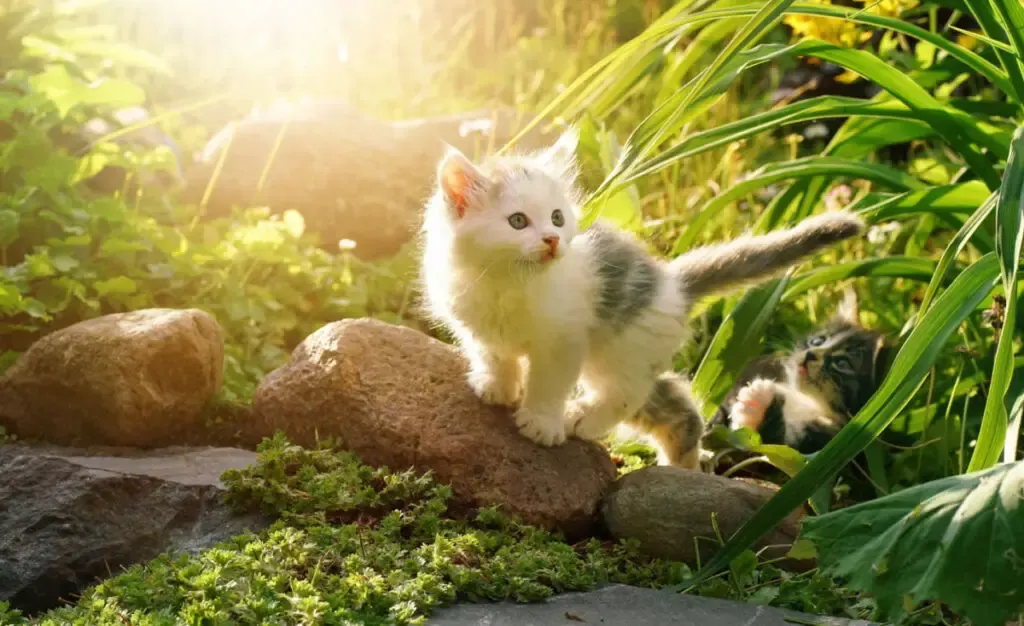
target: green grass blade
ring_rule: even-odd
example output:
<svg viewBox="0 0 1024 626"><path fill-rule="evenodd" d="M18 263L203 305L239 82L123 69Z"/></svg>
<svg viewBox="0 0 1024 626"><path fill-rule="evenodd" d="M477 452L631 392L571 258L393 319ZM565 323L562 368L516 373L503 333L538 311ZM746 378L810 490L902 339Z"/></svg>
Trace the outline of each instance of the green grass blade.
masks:
<svg viewBox="0 0 1024 626"><path fill-rule="evenodd" d="M690 588L699 584L727 566L735 558L778 525L788 514L800 506L828 480L835 475L886 428L900 413L919 389L948 340L962 323L991 292L999 277L999 264L995 254L989 254L972 265L959 275L918 323L900 349L888 374L877 392L855 418L812 459L804 470L784 485L775 496L755 513L685 587Z"/></svg>
<svg viewBox="0 0 1024 626"><path fill-rule="evenodd" d="M995 208L998 196L993 192L976 212L969 217L944 250L937 264L934 275L925 292L919 310L927 311L936 295L946 274L955 260L974 236L978 230L990 216Z"/></svg>
<svg viewBox="0 0 1024 626"><path fill-rule="evenodd" d="M875 203L854 210L868 220L874 222L880 222L903 216L924 213L936 214L941 213L973 213L990 197L994 197L981 181L971 181L966 183L938 186L922 191L913 191L895 195Z"/></svg>
<svg viewBox="0 0 1024 626"><path fill-rule="evenodd" d="M974 148L972 140L999 156L1003 156L1000 145L984 132L970 115L940 103L909 77L867 51L842 48L829 43L816 41L806 41L794 47L793 54L820 58L851 70L871 80L919 114L919 118L931 125L953 150L959 153L975 173L993 190L999 187L1000 177L989 160Z"/></svg>
<svg viewBox="0 0 1024 626"><path fill-rule="evenodd" d="M1014 371L1014 336L1016 328L1016 309L1018 301L1018 276L1024 239L1024 221L1022 214L1024 207L1024 126L1016 132L1007 164L996 210L996 252L1000 261L1001 275L1006 301L1003 324L999 337L980 433L968 468L969 472L985 469L995 464L1004 448L1007 429L1007 408L1005 402Z"/></svg>
<svg viewBox="0 0 1024 626"><path fill-rule="evenodd" d="M707 202L696 215L689 219L687 226L675 242L672 254L677 255L693 247L707 223L720 209L758 189L779 181L823 176L838 177L842 176L868 180L899 190L922 189L925 185L913 177L900 170L884 165L831 157L814 156L787 162L770 164L758 170L757 174L736 184Z"/></svg>
<svg viewBox="0 0 1024 626"><path fill-rule="evenodd" d="M1015 96L1016 91L1009 81L1005 72L979 55L957 44L937 33L932 32L902 19L871 14L861 10L853 10L837 6L805 4L798 4L791 7L788 13L837 18L905 34L928 43L945 52L988 80L1007 95Z"/></svg>
<svg viewBox="0 0 1024 626"><path fill-rule="evenodd" d="M809 271L791 280L783 296L782 301L789 301L810 290L822 286L832 284L855 277L895 277L928 282L934 274L937 266L936 262L928 259L900 256L882 257L820 267Z"/></svg>
<svg viewBox="0 0 1024 626"><path fill-rule="evenodd" d="M789 301L814 288L854 277L876 276L897 277L926 281L931 278L935 268L935 261L905 257L876 258L815 269L791 279L777 280L748 291L726 317L715 334L692 378L694 394L702 404L703 414L708 415L713 413L734 383L737 375L744 364L759 354L761 337L779 302Z"/></svg>
<svg viewBox="0 0 1024 626"><path fill-rule="evenodd" d="M1009 35L1018 55L1024 51L1016 41L1022 36L1020 32L1007 33L1011 27L1020 25L1014 23L1019 15L1008 6L1011 3L1018 3L1019 10L1019 0L972 0L966 3L970 11L981 26L986 36L994 40L1001 42ZM1024 72L1021 65L1019 56L1000 47L993 46L994 53L1006 71L1014 89L1015 99L1018 104L1024 103ZM1000 21L1000 15L1006 13L1010 18L1005 27Z"/></svg>
<svg viewBox="0 0 1024 626"><path fill-rule="evenodd" d="M695 397L703 404L702 411L703 415L711 415L732 386L736 374L744 364L759 353L760 341L766 327L787 286L787 279L779 279L747 291L722 322L692 378L691 384Z"/></svg>
<svg viewBox="0 0 1024 626"><path fill-rule="evenodd" d="M794 103L754 115L688 136L678 143L648 160L637 165L634 172L620 181L623 185L662 169L673 163L760 133L776 131L781 126L826 118L860 116L895 119L904 124L917 122L917 114L900 103L867 101L860 99L831 96L823 96Z"/></svg>
<svg viewBox="0 0 1024 626"><path fill-rule="evenodd" d="M641 123L627 142L627 149L621 163L602 183L594 195L599 196L608 194L620 177L629 174L634 165L641 162L653 151L678 127L679 121L691 108L694 103L707 97L708 88L733 61L735 57L766 35L779 20L793 0L772 0L763 4L738 31L707 68L696 76L678 98L671 99L672 106L664 109L669 112L666 120L662 121L656 117L650 117Z"/></svg>

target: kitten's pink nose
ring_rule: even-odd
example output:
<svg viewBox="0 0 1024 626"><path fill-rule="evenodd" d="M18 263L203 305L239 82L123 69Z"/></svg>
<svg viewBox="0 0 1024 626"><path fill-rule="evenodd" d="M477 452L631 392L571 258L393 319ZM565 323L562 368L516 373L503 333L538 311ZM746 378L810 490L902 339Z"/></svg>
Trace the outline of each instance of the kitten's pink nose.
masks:
<svg viewBox="0 0 1024 626"><path fill-rule="evenodd" d="M547 245L552 253L553 253L557 250L560 239L558 235L548 235L542 237L542 241Z"/></svg>

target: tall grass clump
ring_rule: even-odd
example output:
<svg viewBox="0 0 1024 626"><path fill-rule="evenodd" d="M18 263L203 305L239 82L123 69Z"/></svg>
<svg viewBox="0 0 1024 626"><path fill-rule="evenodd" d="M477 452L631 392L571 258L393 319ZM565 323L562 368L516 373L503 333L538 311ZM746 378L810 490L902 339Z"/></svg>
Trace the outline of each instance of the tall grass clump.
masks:
<svg viewBox="0 0 1024 626"><path fill-rule="evenodd" d="M664 92L631 131L610 171L587 202L589 216L602 215L631 186L642 185L710 150L811 121L835 117L846 121L821 150L769 163L694 208L668 216L673 231L671 253L679 254L702 242L721 213L772 185L781 189L751 224L758 232L793 223L828 204L830 191L842 184L854 185L850 206L875 226L895 223L904 234L902 254L878 254L859 243L861 258L783 278L724 303L724 319L694 373L694 387L708 410L720 403L743 363L759 352L759 339L773 312L811 289L855 277L919 284L916 311L907 310L893 367L872 399L827 447L809 459L703 570L696 583L721 570L786 516L832 482L838 474L894 423L924 446L948 451L931 473L950 476L989 469L1001 461L1015 463L1023 386L1014 372L1020 364L1018 273L1024 229L1021 218L1024 82L1024 7L1014 0L965 2L966 11L951 16L973 18L980 30L970 37L938 20L937 6L923 5L899 17L865 1L863 8L781 1L751 4L679 2L639 35L604 58L550 102L544 113L571 117L594 112L596 103L622 101L637 87L675 44L688 37L722 43L716 52L687 50L708 60L677 75L676 88ZM878 592L884 580L906 576L910 601L938 597L986 624L1019 610L1019 598L989 580L1012 565L1015 552L986 551L987 567L939 567L969 557L971 546L955 539L957 531L975 533L992 519L970 515L974 491L964 488L952 505L963 506L955 528L911 550L916 559L939 563L933 568L894 569L898 562L885 560L882 548L856 563L876 575L860 572L853 582ZM874 97L820 96L777 105L735 121L696 131L693 123L714 109L727 90L755 67L785 59L806 59L834 64L881 89ZM835 27L806 28L794 43L767 42L782 20L797 18ZM973 603L937 592L938 571L982 595ZM1019 544L1019 525L1000 525L977 537L1001 546ZM874 157L880 149L907 142L915 151L908 164L888 163ZM863 46L861 38L823 35L862 26L881 33L877 47ZM1001 492L1019 500L1019 472L1009 471ZM976 82L974 95L956 95L967 74ZM891 490L888 476L874 472L880 496ZM982 325L984 309L997 321L990 333ZM913 540L887 534L887 546ZM1001 505L1011 517L1017 504L1004 499ZM953 358L956 342L969 359ZM951 409L964 404L964 414L954 417ZM857 515L852 508L831 515ZM970 473L951 480L975 480ZM985 602L998 610L978 610ZM836 561L827 551L821 561Z"/></svg>

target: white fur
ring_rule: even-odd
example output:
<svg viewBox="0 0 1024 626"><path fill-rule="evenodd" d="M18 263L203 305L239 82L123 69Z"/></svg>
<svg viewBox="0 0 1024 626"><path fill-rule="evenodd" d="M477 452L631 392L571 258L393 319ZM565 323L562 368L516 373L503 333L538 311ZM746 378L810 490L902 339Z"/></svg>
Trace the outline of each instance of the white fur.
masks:
<svg viewBox="0 0 1024 626"><path fill-rule="evenodd" d="M598 319L601 257L591 236L578 236L579 200L574 184L576 135L569 131L550 149L531 156L510 157L477 167L453 148L438 167L438 186L427 205L424 224L425 241L422 274L428 314L452 331L469 359L468 383L484 402L518 407L515 420L523 435L543 445L558 445L569 435L598 440L643 407L660 373L671 370L672 358L686 337L688 313L694 302L683 292L705 294L759 281L781 268L780 251L788 246L803 252L789 254L787 264L812 251L802 242L805 235L836 228L855 229L862 223L848 214L819 215L790 230L759 237L740 237L729 243L694 250L668 263L655 259L656 273L653 301L622 328L611 328L606 320ZM524 213L529 225L519 230L510 225L509 216ZM555 210L563 212L564 224L555 224ZM557 248L544 242L558 238Z"/></svg>
<svg viewBox="0 0 1024 626"><path fill-rule="evenodd" d="M515 419L523 435L543 445L558 445L570 434L597 440L642 407L658 374L671 368L671 360L684 338L688 303L681 297L675 271L660 263L662 274L654 304L622 332L613 332L595 318L597 291L596 262L585 238L577 238L578 209L576 191L567 184L565 173L571 171L574 140L568 133L550 151L510 161L512 172L499 197L487 197L486 180L475 190L477 202L460 217L453 213L442 183L427 205L424 228L426 237L422 271L428 312L452 331L470 360L469 384L485 402L519 407ZM540 237L557 233L561 241L555 261L538 261L546 248ZM506 218L514 212L525 212L532 225L522 231L511 228ZM567 220L562 228L552 225L551 211L561 208ZM477 170L474 174L493 178L507 175L501 172L486 174ZM579 383L583 394L567 406ZM514 174L520 167L530 170L527 175Z"/></svg>
<svg viewBox="0 0 1024 626"><path fill-rule="evenodd" d="M764 415L777 393L784 398L783 408L785 433L784 438L786 445L795 446L803 439L806 429L813 425L829 427L833 424L827 417L827 413L815 399L788 385L771 380L757 378L742 388L730 409L730 418L731 426L735 431L745 427L756 431L764 421Z"/></svg>

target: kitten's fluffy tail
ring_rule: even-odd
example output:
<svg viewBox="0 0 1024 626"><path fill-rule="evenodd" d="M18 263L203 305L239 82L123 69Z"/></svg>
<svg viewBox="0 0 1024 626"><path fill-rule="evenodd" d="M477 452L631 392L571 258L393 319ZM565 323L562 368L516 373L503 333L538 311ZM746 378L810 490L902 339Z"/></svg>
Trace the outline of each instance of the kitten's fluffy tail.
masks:
<svg viewBox="0 0 1024 626"><path fill-rule="evenodd" d="M864 225L861 219L848 212L834 211L809 218L791 228L757 236L746 235L724 243L695 249L674 259L671 265L677 272L683 288L688 294L695 298L731 290L746 284L763 281L781 273L789 267L823 249L862 232Z"/></svg>

